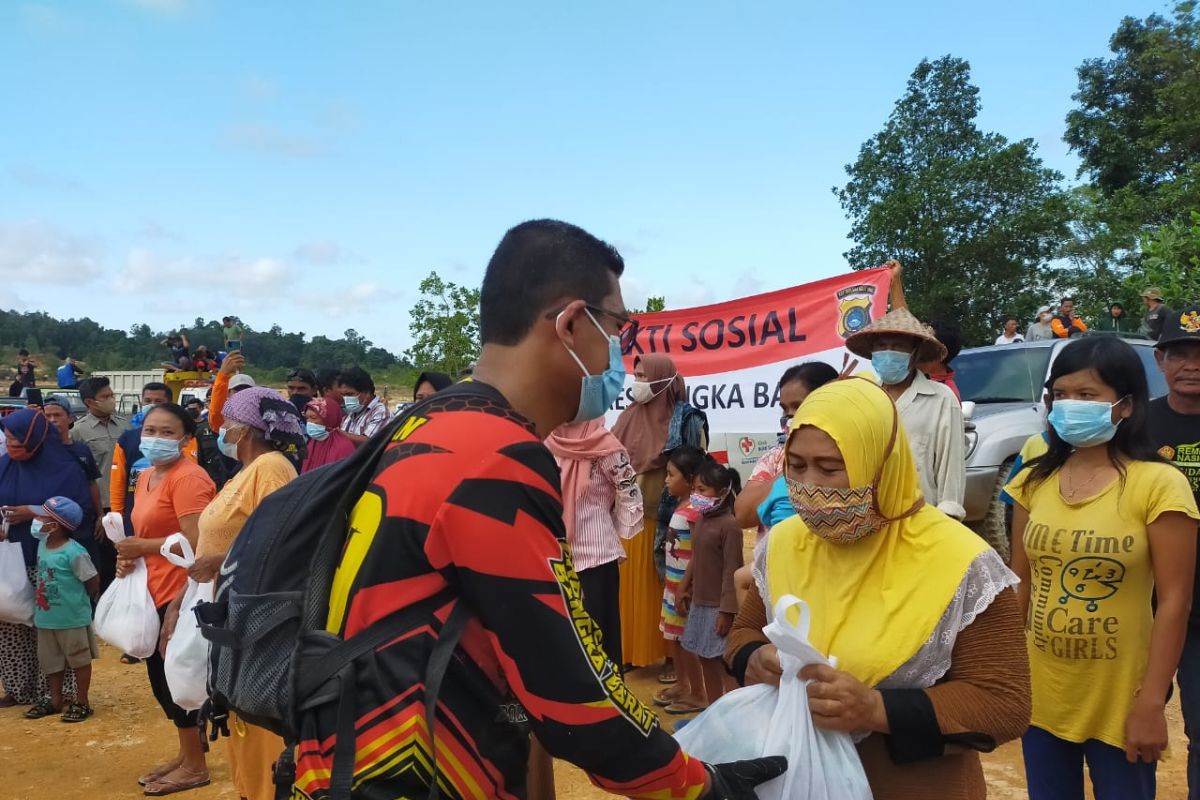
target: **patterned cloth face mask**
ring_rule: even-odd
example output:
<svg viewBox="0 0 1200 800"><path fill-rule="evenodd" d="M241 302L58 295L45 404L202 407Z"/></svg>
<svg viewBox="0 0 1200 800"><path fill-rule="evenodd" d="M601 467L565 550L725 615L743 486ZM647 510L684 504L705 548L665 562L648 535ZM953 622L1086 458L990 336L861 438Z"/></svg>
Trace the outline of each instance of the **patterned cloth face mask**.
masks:
<svg viewBox="0 0 1200 800"><path fill-rule="evenodd" d="M897 429L900 423L897 411L893 408L892 433L875 479L870 485L847 488L833 488L803 483L792 478L785 469L784 477L790 500L798 515L813 534L827 541L838 544L851 544L879 531L887 524L915 514L924 504L923 498L917 500L910 509L894 518L889 518L881 512L876 496L878 484L882 477L883 469L895 446Z"/></svg>
<svg viewBox="0 0 1200 800"><path fill-rule="evenodd" d="M875 509L875 487L871 485L852 488L833 488L802 483L785 476L789 497L797 513L812 533L828 541L840 544L849 544L879 531L888 521Z"/></svg>

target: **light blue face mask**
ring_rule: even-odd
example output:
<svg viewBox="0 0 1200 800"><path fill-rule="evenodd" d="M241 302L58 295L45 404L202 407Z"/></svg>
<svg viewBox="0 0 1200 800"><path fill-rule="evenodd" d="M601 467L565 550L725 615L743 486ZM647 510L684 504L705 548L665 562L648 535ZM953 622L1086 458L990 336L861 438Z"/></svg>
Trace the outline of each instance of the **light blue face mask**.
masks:
<svg viewBox="0 0 1200 800"><path fill-rule="evenodd" d="M343 399L345 411L349 414L353 414L361 410L362 406L360 399L356 396L348 396Z"/></svg>
<svg viewBox="0 0 1200 800"><path fill-rule="evenodd" d="M157 465L169 463L179 458L181 451L181 442L177 440L164 438L143 436L139 446L141 452L151 464Z"/></svg>
<svg viewBox="0 0 1200 800"><path fill-rule="evenodd" d="M318 423L308 421L306 424L306 432L310 438L319 441L326 439L330 435L327 427Z"/></svg>
<svg viewBox="0 0 1200 800"><path fill-rule="evenodd" d="M45 539L49 537L49 532L44 530L44 525L41 519L34 518L31 522L30 534L39 539Z"/></svg>
<svg viewBox="0 0 1200 800"><path fill-rule="evenodd" d="M886 385L893 385L903 382L910 374L913 357L912 353L900 351L881 350L872 353L871 358L872 367L882 382Z"/></svg>
<svg viewBox="0 0 1200 800"><path fill-rule="evenodd" d="M230 443L226 441L227 428L222 427L219 432L217 444L221 453L228 458L237 460L237 443Z"/></svg>
<svg viewBox="0 0 1200 800"><path fill-rule="evenodd" d="M1117 424L1112 422L1112 410L1121 400L1111 404L1099 401L1063 400L1054 400L1047 420L1061 439L1076 448L1086 448L1106 443L1114 437L1117 429Z"/></svg>
<svg viewBox="0 0 1200 800"><path fill-rule="evenodd" d="M583 371L579 404L575 422L585 421L601 417L614 403L624 386L626 373L621 354L620 340L618 336L608 335L588 310L584 309L587 316L597 328L609 341L609 365L600 375L591 375L575 351L568 347L568 351Z"/></svg>

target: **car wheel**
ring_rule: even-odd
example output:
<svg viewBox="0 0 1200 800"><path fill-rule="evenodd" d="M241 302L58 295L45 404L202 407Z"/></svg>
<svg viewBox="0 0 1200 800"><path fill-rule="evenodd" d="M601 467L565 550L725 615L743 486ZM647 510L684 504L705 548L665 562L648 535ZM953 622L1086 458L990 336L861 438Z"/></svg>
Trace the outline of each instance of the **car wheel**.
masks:
<svg viewBox="0 0 1200 800"><path fill-rule="evenodd" d="M1007 481L1008 476L1015 462L1015 457L1006 460L999 468L997 480L990 499L987 512L983 519L971 524L971 528L986 542L993 547L1007 564L1011 557L1010 547L1008 506L999 499Z"/></svg>

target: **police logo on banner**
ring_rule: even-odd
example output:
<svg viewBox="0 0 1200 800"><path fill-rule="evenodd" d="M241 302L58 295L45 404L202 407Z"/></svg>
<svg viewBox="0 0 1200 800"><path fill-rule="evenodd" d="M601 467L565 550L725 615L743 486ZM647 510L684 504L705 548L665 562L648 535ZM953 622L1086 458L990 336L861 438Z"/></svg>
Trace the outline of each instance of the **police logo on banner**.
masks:
<svg viewBox="0 0 1200 800"><path fill-rule="evenodd" d="M872 320L871 309L873 297L876 291L876 287L871 285L856 285L839 290L836 294L839 302L838 329L838 334L844 339L866 327Z"/></svg>

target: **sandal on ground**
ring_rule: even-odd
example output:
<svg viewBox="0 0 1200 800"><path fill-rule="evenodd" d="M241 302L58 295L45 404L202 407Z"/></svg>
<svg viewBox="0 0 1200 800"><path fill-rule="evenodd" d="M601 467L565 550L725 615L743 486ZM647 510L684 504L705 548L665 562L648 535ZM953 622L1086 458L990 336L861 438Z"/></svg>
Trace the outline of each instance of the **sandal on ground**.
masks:
<svg viewBox="0 0 1200 800"><path fill-rule="evenodd" d="M120 663L128 665L134 665L138 664L142 660L127 654L123 654L120 658Z"/></svg>
<svg viewBox="0 0 1200 800"><path fill-rule="evenodd" d="M658 683L663 684L672 685L678 682L678 675L673 671L665 671L660 672L657 678Z"/></svg>
<svg viewBox="0 0 1200 800"><path fill-rule="evenodd" d="M137 781L139 785L144 787L155 782L160 778L179 768L180 764L179 760L172 760L155 766L151 770L139 777Z"/></svg>
<svg viewBox="0 0 1200 800"><path fill-rule="evenodd" d="M679 693L676 686L671 686L659 690L652 695L652 700L655 705L660 706L668 706L680 701Z"/></svg>
<svg viewBox="0 0 1200 800"><path fill-rule="evenodd" d="M680 701L664 707L664 711L669 714L674 715L682 715L696 713L704 711L705 707L685 701Z"/></svg>
<svg viewBox="0 0 1200 800"><path fill-rule="evenodd" d="M210 779L208 770L193 772L182 767L178 767L147 785L144 792L145 796L155 797L164 796L196 789L209 785ZM179 776L174 778L170 776Z"/></svg>
<svg viewBox="0 0 1200 800"><path fill-rule="evenodd" d="M39 719L60 713L61 709L53 706L48 698L40 700L24 713L25 718L32 720Z"/></svg>
<svg viewBox="0 0 1200 800"><path fill-rule="evenodd" d="M67 705L61 716L62 723L80 723L93 715L94 711L89 705L76 702Z"/></svg>
<svg viewBox="0 0 1200 800"><path fill-rule="evenodd" d="M5 695L0 698L0 709L15 707L20 705L11 695Z"/></svg>

